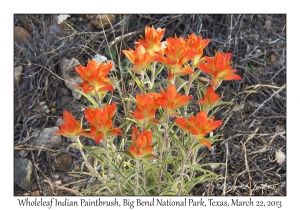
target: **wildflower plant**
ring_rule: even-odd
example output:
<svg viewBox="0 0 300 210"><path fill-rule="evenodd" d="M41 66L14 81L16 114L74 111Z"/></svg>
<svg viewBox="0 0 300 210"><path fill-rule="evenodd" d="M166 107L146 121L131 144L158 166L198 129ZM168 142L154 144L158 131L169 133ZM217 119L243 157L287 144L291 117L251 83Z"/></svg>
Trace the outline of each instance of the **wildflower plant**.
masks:
<svg viewBox="0 0 300 210"><path fill-rule="evenodd" d="M122 51L132 64L127 70L139 88L139 92L133 93L128 97L121 99L132 103L132 108L118 127L114 125L114 117L119 105L109 102L105 104L103 100L107 93L114 91L109 75L113 66L112 62L99 63L93 59L85 66L77 66L76 70L84 82L78 86L79 92L90 101L90 106L84 109L84 117L88 123L88 128L83 128L79 120L74 119L71 113L64 111L63 116L64 123L55 134L71 138L74 143L70 146L78 148L84 159L84 164L90 172L85 173L98 179L99 183L82 193L96 195L189 195L194 186L208 180L220 178L211 171L207 170L201 162L198 152L201 147L211 149L218 136L212 133L221 126L223 122L213 116L216 107L230 103L222 101L220 95L216 93L223 80L241 80L241 77L234 73L238 70L232 69L230 60L231 53L217 52L214 57L203 56L203 51L210 41L194 34L189 35L188 39L168 37L164 43L162 40L166 29L156 29L146 26L145 31L145 38L140 38L136 43L136 48ZM188 107L193 96L189 94L191 86L201 72L209 75L211 79L208 86L197 81L199 109L197 113L189 113ZM85 137L95 139L96 146L89 147L83 145L80 139ZM162 80L157 78L163 70L167 72L168 77ZM94 157L95 161L91 162L87 157ZM184 75L188 75L188 81L183 80Z"/></svg>

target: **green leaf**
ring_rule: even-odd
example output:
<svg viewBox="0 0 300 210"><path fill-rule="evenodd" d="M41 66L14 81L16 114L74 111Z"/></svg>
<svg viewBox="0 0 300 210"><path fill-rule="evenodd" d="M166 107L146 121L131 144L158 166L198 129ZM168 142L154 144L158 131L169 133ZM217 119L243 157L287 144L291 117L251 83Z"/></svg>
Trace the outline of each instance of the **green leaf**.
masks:
<svg viewBox="0 0 300 210"><path fill-rule="evenodd" d="M133 160L137 160L136 159L134 155L131 155L133 154L128 151L117 151L117 152L122 154Z"/></svg>
<svg viewBox="0 0 300 210"><path fill-rule="evenodd" d="M89 95L85 93L80 90L74 90L84 96L87 100L93 104L93 106L98 107L98 105L96 101Z"/></svg>
<svg viewBox="0 0 300 210"><path fill-rule="evenodd" d="M203 83L199 82L201 81L196 80L198 84L202 90L202 93L205 94L207 90L205 86L204 87Z"/></svg>
<svg viewBox="0 0 300 210"><path fill-rule="evenodd" d="M168 177L169 181L169 182L174 183L174 180L171 174L169 174L167 170L166 171L165 167L162 167L164 174Z"/></svg>
<svg viewBox="0 0 300 210"><path fill-rule="evenodd" d="M151 153L150 153L148 154L147 154L141 157L143 159L151 160L155 159L159 159L159 157Z"/></svg>
<svg viewBox="0 0 300 210"><path fill-rule="evenodd" d="M185 92L187 92L187 85L185 85L189 82L185 81L179 77L177 75L176 80L177 78L180 82L181 84L177 89L177 91L178 93L183 86Z"/></svg>
<svg viewBox="0 0 300 210"><path fill-rule="evenodd" d="M192 82L198 77L201 72L201 70L199 70L195 72L192 77L192 81L190 82Z"/></svg>
<svg viewBox="0 0 300 210"><path fill-rule="evenodd" d="M105 48L105 52L107 55L111 55L110 56L113 60L117 62L116 52L113 47L106 46Z"/></svg>
<svg viewBox="0 0 300 210"><path fill-rule="evenodd" d="M149 196L149 194L145 188L141 185L140 184L140 189L143 191L146 196Z"/></svg>
<svg viewBox="0 0 300 210"><path fill-rule="evenodd" d="M105 154L106 152L106 150L104 148L96 146L85 146L85 149L89 152L97 154Z"/></svg>
<svg viewBox="0 0 300 210"><path fill-rule="evenodd" d="M71 143L67 148L67 149L72 148L79 149L81 145L77 143Z"/></svg>
<svg viewBox="0 0 300 210"><path fill-rule="evenodd" d="M182 144L177 137L173 136L171 138L175 141L178 146L180 150L182 158L183 156L184 158L186 154L184 146Z"/></svg>
<svg viewBox="0 0 300 210"><path fill-rule="evenodd" d="M163 69L164 65L161 64L159 68L156 70L155 74L155 78L159 75L157 74L161 74L160 73Z"/></svg>
<svg viewBox="0 0 300 210"><path fill-rule="evenodd" d="M132 71L128 70L129 73L137 85L142 92L142 85L140 81L134 74Z"/></svg>

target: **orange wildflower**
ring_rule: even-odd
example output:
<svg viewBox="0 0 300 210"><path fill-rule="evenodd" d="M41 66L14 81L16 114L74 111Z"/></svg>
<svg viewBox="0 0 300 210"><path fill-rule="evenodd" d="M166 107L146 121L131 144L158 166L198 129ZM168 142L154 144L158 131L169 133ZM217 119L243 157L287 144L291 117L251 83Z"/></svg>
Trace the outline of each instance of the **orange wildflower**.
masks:
<svg viewBox="0 0 300 210"><path fill-rule="evenodd" d="M206 73L211 75L212 79L211 84L215 87L217 87L220 81L225 80L243 80L240 76L235 74L236 70L237 69L232 70L230 59L232 55L232 53L225 53L217 52L215 56L216 57L206 57L204 58L206 62L207 63L202 63L198 65L198 68L202 70Z"/></svg>
<svg viewBox="0 0 300 210"><path fill-rule="evenodd" d="M203 49L209 44L210 40L211 39L202 39L202 36L195 37L197 36L195 34L191 34L186 41L187 46L188 46L192 49L197 52L197 53L193 59L192 66L195 67L201 63L202 59L199 59L202 57L203 53Z"/></svg>
<svg viewBox="0 0 300 210"><path fill-rule="evenodd" d="M99 108L86 108L85 111L85 117L88 122L89 122L90 126L90 131L85 133L86 135L91 137L95 139L96 143L99 144L102 139L107 137L108 136L118 135L122 135L123 131L118 128L111 128L112 126L112 118L113 118L116 107L116 103L112 103L114 104L108 105L103 109Z"/></svg>
<svg viewBox="0 0 300 210"><path fill-rule="evenodd" d="M179 127L189 132L193 135L195 135L199 142L210 148L211 148L211 144L208 139L203 138L209 133L219 127L222 123L222 121L221 120L213 121L214 117L208 118L207 119L207 114L205 111L201 111L196 116L192 116L191 115L190 120L188 120L184 118L176 118L175 121Z"/></svg>
<svg viewBox="0 0 300 210"><path fill-rule="evenodd" d="M141 132L134 126L132 126L132 138L133 144L129 149L130 153L135 156L144 156L152 152L153 148L152 147L152 131L143 131L143 133L139 133Z"/></svg>
<svg viewBox="0 0 300 210"><path fill-rule="evenodd" d="M207 90L205 96L204 94L204 99L202 99L198 100L198 104L199 103L203 106L206 111L207 111L216 104L219 100L220 99L219 94L216 94L212 86L210 86Z"/></svg>
<svg viewBox="0 0 300 210"><path fill-rule="evenodd" d="M97 94L96 93L96 92L100 92L113 91L114 89L112 85L110 85L110 81L107 75L113 66L112 62L107 63L103 63L101 64L95 61L96 60L91 60L87 65L87 67L81 66L83 65L77 66L75 68L76 70L81 77L84 81L81 85L77 86L84 91L82 92L89 93L89 92L93 95Z"/></svg>
<svg viewBox="0 0 300 210"><path fill-rule="evenodd" d="M138 39L137 45L142 45L150 54L154 54L161 51L161 41L165 32L166 29L155 29L152 27L146 26L145 29L145 39Z"/></svg>
<svg viewBox="0 0 300 210"><path fill-rule="evenodd" d="M135 66L136 67L129 69L136 73L139 74L141 74L150 64L157 56L158 55L151 55L150 52L147 52L143 45L138 45L135 51L131 50L132 49L126 50L122 50L122 51L127 57Z"/></svg>
<svg viewBox="0 0 300 210"><path fill-rule="evenodd" d="M73 138L80 135L80 134L85 131L82 128L80 123L75 119L73 117L72 113L65 110L64 109L63 116L64 125L61 125L60 128L55 134L61 135L65 136L69 138Z"/></svg>
<svg viewBox="0 0 300 210"><path fill-rule="evenodd" d="M136 97L136 107L137 105L135 112L132 114L135 119L141 120L143 121L139 121L143 124L145 123L146 124L150 122L150 123L159 124L159 121L154 117L156 111L159 106L155 99L154 99L153 95L149 94L141 95L143 94L137 94Z"/></svg>
<svg viewBox="0 0 300 210"><path fill-rule="evenodd" d="M173 111L175 110L182 106L186 103L192 98L192 96L182 95L177 93L177 89L176 89L175 85L171 84L166 90L167 91L162 90L159 97L157 99L157 103L162 107L167 110L167 114L170 116L176 116L177 114L177 113Z"/></svg>
<svg viewBox="0 0 300 210"><path fill-rule="evenodd" d="M169 73L168 78L171 79L176 75L181 76L187 74L192 74L194 73L193 69L187 66L182 68L182 67L186 62L190 60L195 56L197 52L196 52L188 46L187 46L185 41L182 37L178 38L173 38L171 37L166 39L166 44L165 53L166 57L162 55L160 55L155 59L159 62L165 65L169 68Z"/></svg>

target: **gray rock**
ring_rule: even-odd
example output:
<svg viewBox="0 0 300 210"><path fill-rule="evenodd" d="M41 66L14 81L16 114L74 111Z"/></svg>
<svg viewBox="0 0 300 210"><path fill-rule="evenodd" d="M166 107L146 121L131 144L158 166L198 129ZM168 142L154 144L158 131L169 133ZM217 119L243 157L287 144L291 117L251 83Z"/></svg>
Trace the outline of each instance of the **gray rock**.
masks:
<svg viewBox="0 0 300 210"><path fill-rule="evenodd" d="M61 145L62 143L61 135L54 135L54 133L60 128L56 127L53 127L49 128L45 128L39 135L36 141L35 140L35 145L38 146L42 146L48 148L53 148L53 147Z"/></svg>
<svg viewBox="0 0 300 210"><path fill-rule="evenodd" d="M71 167L73 163L73 159L71 154L67 153L62 153L58 155L53 162L53 165L55 169L55 171L63 172L67 172Z"/></svg>
<svg viewBox="0 0 300 210"><path fill-rule="evenodd" d="M61 99L61 107L63 108L74 99L70 96L63 96Z"/></svg>
<svg viewBox="0 0 300 210"><path fill-rule="evenodd" d="M15 183L23 189L23 190L28 191L30 187L32 182L33 172L33 167L32 163L28 159L22 158L18 159L14 159L14 179Z"/></svg>
<svg viewBox="0 0 300 210"><path fill-rule="evenodd" d="M63 74L63 78L65 81L65 86L72 91L72 95L76 100L80 100L82 96L82 95L76 92L75 90L78 90L77 85L82 83L83 81L81 77L79 76L74 67L80 65L80 63L77 59L73 58L71 60L67 59L64 59L64 60L60 62L60 68Z"/></svg>

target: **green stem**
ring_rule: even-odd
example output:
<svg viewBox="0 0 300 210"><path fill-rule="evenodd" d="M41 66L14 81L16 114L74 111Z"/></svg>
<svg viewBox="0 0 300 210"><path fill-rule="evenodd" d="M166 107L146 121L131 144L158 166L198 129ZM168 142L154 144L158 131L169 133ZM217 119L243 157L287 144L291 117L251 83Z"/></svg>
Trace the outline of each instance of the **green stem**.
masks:
<svg viewBox="0 0 300 210"><path fill-rule="evenodd" d="M187 86L186 96L187 95L188 95L191 87L193 74L189 74L189 80Z"/></svg>
<svg viewBox="0 0 300 210"><path fill-rule="evenodd" d="M135 183L136 184L135 195L138 196L139 194L139 160L140 162L139 157L136 161L136 168Z"/></svg>
<svg viewBox="0 0 300 210"><path fill-rule="evenodd" d="M192 155L192 165L195 165L197 154L196 150L193 150ZM194 168L192 168L190 176L191 180L192 179L194 174Z"/></svg>
<svg viewBox="0 0 300 210"><path fill-rule="evenodd" d="M155 69L156 65L156 62L153 62L153 65L151 75L151 83L150 88L152 89L154 85L155 76L155 72L156 68Z"/></svg>
<svg viewBox="0 0 300 210"><path fill-rule="evenodd" d="M166 145L167 151L168 150L170 142L169 143L168 128L169 127L168 125L169 117L166 110L164 112L164 125L165 123L164 130L164 138L160 145L160 162L162 162L165 158L166 160L167 152L166 150L166 152L163 150L165 142ZM160 184L162 178L162 165L160 165L159 169L158 184ZM166 171L168 169L168 165L166 163L165 167ZM158 187L158 194L160 194L160 185Z"/></svg>
<svg viewBox="0 0 300 210"><path fill-rule="evenodd" d="M191 152L191 149L194 144L196 140L196 138L193 138L193 142L192 143L188 148L188 150L183 162L181 168L180 180L181 180L180 184L180 188L177 194L178 195L180 195L182 191L183 181L184 183L183 175L185 171L185 165L190 156Z"/></svg>
<svg viewBox="0 0 300 210"><path fill-rule="evenodd" d="M145 80L144 82L145 78L145 77L144 73L145 75L145 70L143 70L141 74L141 80L142 90L142 94L145 95L146 93L145 84Z"/></svg>
<svg viewBox="0 0 300 210"><path fill-rule="evenodd" d="M79 147L78 147L81 154L81 155L86 163L86 165L90 171L92 171L97 177L100 181L102 183L106 182L103 179L95 169L91 166L84 153L82 149L83 145L81 143L79 139L79 137L77 137L76 140L79 145Z"/></svg>
<svg viewBox="0 0 300 210"><path fill-rule="evenodd" d="M99 108L101 108L101 100L99 96L99 94L97 91L95 95L96 101L97 103Z"/></svg>

